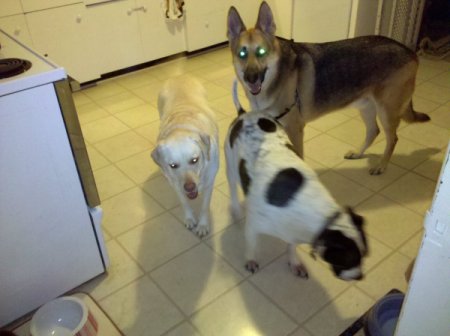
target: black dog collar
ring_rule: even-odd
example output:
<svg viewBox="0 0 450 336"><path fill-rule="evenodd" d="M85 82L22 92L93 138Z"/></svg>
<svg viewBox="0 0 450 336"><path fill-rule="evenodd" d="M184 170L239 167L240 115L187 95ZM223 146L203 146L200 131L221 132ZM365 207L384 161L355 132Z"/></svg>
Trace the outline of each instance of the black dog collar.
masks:
<svg viewBox="0 0 450 336"><path fill-rule="evenodd" d="M295 90L295 100L289 107L285 108L285 109L281 114L274 118L277 120L277 121L282 118L290 112L294 106L299 105L299 97L298 90Z"/></svg>

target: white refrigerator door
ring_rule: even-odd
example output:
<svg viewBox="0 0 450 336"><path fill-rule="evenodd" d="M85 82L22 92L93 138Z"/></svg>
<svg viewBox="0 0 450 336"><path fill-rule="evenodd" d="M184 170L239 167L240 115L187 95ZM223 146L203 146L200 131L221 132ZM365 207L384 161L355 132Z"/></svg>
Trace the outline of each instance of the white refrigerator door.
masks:
<svg viewBox="0 0 450 336"><path fill-rule="evenodd" d="M46 302L87 281L104 271L101 256L75 165L53 84L49 84L31 89L0 97L0 327L29 312Z"/></svg>

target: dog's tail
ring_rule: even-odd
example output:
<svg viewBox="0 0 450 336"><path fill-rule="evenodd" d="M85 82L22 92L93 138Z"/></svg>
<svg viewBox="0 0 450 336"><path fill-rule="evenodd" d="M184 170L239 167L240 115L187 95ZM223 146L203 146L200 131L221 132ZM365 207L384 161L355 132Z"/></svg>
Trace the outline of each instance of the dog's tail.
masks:
<svg viewBox="0 0 450 336"><path fill-rule="evenodd" d="M236 78L233 82L232 92L233 100L235 106L239 116L245 113L246 112L241 105L239 101L238 94L238 82Z"/></svg>
<svg viewBox="0 0 450 336"><path fill-rule="evenodd" d="M402 117L403 120L409 123L420 122L426 122L430 120L431 120L429 116L427 114L419 112L414 111L413 106L411 101L410 103Z"/></svg>

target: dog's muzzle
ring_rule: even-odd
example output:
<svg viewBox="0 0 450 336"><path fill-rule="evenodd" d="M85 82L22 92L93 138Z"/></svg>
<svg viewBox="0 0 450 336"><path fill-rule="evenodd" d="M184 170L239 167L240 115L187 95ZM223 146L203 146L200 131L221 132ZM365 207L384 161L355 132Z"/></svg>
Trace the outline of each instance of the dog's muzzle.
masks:
<svg viewBox="0 0 450 336"><path fill-rule="evenodd" d="M193 182L186 182L183 187L186 193L186 195L189 199L193 199L197 198L198 194L198 192L196 184Z"/></svg>
<svg viewBox="0 0 450 336"><path fill-rule="evenodd" d="M265 73L266 75L267 68L265 68L261 71L254 69L247 69L244 74L244 79L247 85L249 90L253 95L257 95L261 92L262 84L265 78Z"/></svg>

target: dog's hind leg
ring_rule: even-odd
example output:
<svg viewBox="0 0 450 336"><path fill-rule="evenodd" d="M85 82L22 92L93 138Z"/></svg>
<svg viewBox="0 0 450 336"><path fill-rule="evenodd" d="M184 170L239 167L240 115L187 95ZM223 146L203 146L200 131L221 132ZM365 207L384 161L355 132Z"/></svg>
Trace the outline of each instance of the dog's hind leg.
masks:
<svg viewBox="0 0 450 336"><path fill-rule="evenodd" d="M296 249L297 246L294 244L289 244L288 247L288 263L291 270L294 274L295 275L305 279L308 279L309 276L306 268L301 262Z"/></svg>
<svg viewBox="0 0 450 336"><path fill-rule="evenodd" d="M412 106L412 97L415 85L415 78L417 70L417 61L412 61L393 74L377 87L374 92L374 97L376 101L378 117L383 127L386 138L386 146L381 159L377 165L369 170L371 175L378 175L384 172L391 157L398 140L397 133L397 129L402 118L410 122L421 122L428 121L429 117L425 114L413 111Z"/></svg>
<svg viewBox="0 0 450 336"><path fill-rule="evenodd" d="M380 132L377 122L376 118L377 112L375 103L366 98L362 101L358 102L356 106L360 110L361 117L365 125L366 129L365 141L360 147L359 152L350 151L345 155L345 159L360 159L364 154L367 149L373 142Z"/></svg>

